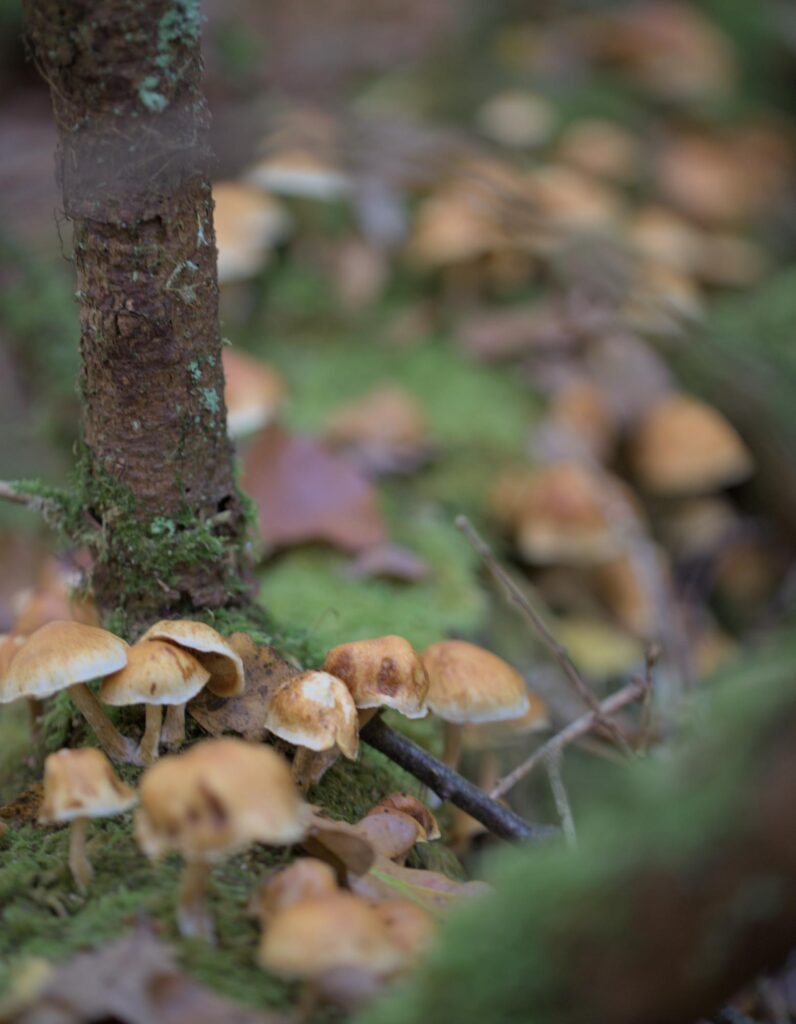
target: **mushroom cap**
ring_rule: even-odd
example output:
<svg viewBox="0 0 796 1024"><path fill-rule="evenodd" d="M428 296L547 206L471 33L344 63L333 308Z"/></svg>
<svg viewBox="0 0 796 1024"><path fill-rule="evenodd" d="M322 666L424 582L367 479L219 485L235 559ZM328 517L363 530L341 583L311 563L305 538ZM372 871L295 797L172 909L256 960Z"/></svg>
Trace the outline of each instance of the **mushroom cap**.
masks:
<svg viewBox="0 0 796 1024"><path fill-rule="evenodd" d="M110 817L120 814L131 808L138 801L135 791L118 779L107 757L97 748L70 749L64 748L48 756L44 767L43 798L39 818L41 824L66 823L78 818Z"/></svg>
<svg viewBox="0 0 796 1024"><path fill-rule="evenodd" d="M440 718L453 723L476 723L500 721L520 717L529 710L529 698L523 677L512 666L496 655L478 646L462 640L445 640L429 645L421 655L430 680L427 702L430 710Z"/></svg>
<svg viewBox="0 0 796 1024"><path fill-rule="evenodd" d="M532 691L527 691L529 706L525 714L513 719L497 722L467 725L464 729L464 743L467 748L473 750L487 750L506 745L512 741L549 727L550 723L549 709L543 699Z"/></svg>
<svg viewBox="0 0 796 1024"><path fill-rule="evenodd" d="M296 790L287 761L269 747L232 738L218 738L200 741L184 753L163 757L143 775L140 788L140 806L135 817L135 830L137 841L147 856L156 859L170 852L179 852L188 860L214 862L258 842L274 845L288 845L303 839L309 822L309 811Z"/></svg>
<svg viewBox="0 0 796 1024"><path fill-rule="evenodd" d="M357 831L370 845L379 856L394 860L402 858L411 850L416 843L425 841L425 833L417 819L401 811L385 808L377 808L370 811L356 826Z"/></svg>
<svg viewBox="0 0 796 1024"><path fill-rule="evenodd" d="M400 636L387 635L380 637L341 644L328 651L323 666L324 670L342 679L350 691L358 708L393 708L409 718L423 718L427 712L425 700L429 685L426 671L417 653L409 642Z"/></svg>
<svg viewBox="0 0 796 1024"><path fill-rule="evenodd" d="M253 185L267 190L277 195L290 196L330 201L341 198L349 192L351 185L350 177L343 170L321 155L302 148L292 148L264 157L247 171L246 178Z"/></svg>
<svg viewBox="0 0 796 1024"><path fill-rule="evenodd" d="M210 674L206 687L218 696L227 698L241 694L245 688L245 677L242 659L222 635L206 623L190 620L159 620L142 635L142 640L163 640L191 651L194 656Z"/></svg>
<svg viewBox="0 0 796 1024"><path fill-rule="evenodd" d="M398 811L415 819L422 830L422 834L418 841L424 842L433 841L441 838L441 832L438 824L433 814L425 804L417 798L408 793L396 792L383 797L368 813L369 815L383 811Z"/></svg>
<svg viewBox="0 0 796 1024"><path fill-rule="evenodd" d="M279 687L269 700L266 718L266 729L289 743L315 751L328 750L336 746L350 759L356 759L358 752L358 718L356 706L349 690L343 681L325 671L307 671L288 680Z"/></svg>
<svg viewBox="0 0 796 1024"><path fill-rule="evenodd" d="M405 954L411 962L416 962L428 949L436 937L438 928L436 920L428 910L411 900L396 898L381 902L374 908L378 916L384 924L391 939Z"/></svg>
<svg viewBox="0 0 796 1024"><path fill-rule="evenodd" d="M209 679L209 672L188 652L167 642L156 640L142 640L128 648L128 665L104 679L99 692L101 702L114 706L123 706L141 704L166 705L184 704L199 693Z"/></svg>
<svg viewBox="0 0 796 1024"><path fill-rule="evenodd" d="M253 186L235 182L218 182L213 185L214 213L218 253L218 276L221 283L246 279L255 276L266 262L269 250L287 237L291 228L291 218L279 201Z"/></svg>
<svg viewBox="0 0 796 1024"><path fill-rule="evenodd" d="M20 648L26 642L26 637L13 634L3 634L0 638L0 680L10 666L12 660Z"/></svg>
<svg viewBox="0 0 796 1024"><path fill-rule="evenodd" d="M635 508L626 488L606 473L575 461L564 460L519 476L508 477L498 483L493 495L494 506L501 519L515 529L519 549L527 561L538 564L556 563L577 565L592 564L613 556L617 553L620 541L614 515L614 504L621 502L629 508Z"/></svg>
<svg viewBox="0 0 796 1024"><path fill-rule="evenodd" d="M127 663L128 646L124 640L103 629L70 621L56 620L41 627L30 636L17 652L0 682L0 703L6 703L24 697L45 698L77 684L105 676L120 669Z"/></svg>
<svg viewBox="0 0 796 1024"><path fill-rule="evenodd" d="M638 476L645 489L658 494L689 494L710 492L746 479L753 472L753 463L749 451L731 424L714 408L688 395L673 393L656 403L641 420L634 437L631 455Z"/></svg>
<svg viewBox="0 0 796 1024"><path fill-rule="evenodd" d="M315 899L338 891L339 888L335 871L328 863L313 857L303 857L297 859L287 866L277 871L268 878L255 896L254 909L261 921L269 921L286 908L307 899Z"/></svg>
<svg viewBox="0 0 796 1024"><path fill-rule="evenodd" d="M358 968L377 974L388 974L401 966L405 955L388 934L386 926L372 906L353 894L341 891L318 898L304 900L287 907L271 921L263 937L258 954L258 962L266 969L278 975L297 978L314 978L340 968Z"/></svg>
<svg viewBox="0 0 796 1024"><path fill-rule="evenodd" d="M265 428L273 419L285 396L285 383L280 374L270 365L230 346L225 346L222 351L222 359L225 377L225 401L227 408L227 426L230 437L237 438Z"/></svg>

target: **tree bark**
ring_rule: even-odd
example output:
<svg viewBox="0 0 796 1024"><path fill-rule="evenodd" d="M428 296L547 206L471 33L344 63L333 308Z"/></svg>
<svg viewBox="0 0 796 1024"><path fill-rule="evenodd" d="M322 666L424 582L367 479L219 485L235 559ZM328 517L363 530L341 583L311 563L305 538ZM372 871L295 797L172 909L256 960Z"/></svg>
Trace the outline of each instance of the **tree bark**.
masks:
<svg viewBox="0 0 796 1024"><path fill-rule="evenodd" d="M224 606L239 599L246 571L244 545L246 519L234 479L232 454L226 431L213 208L209 179L208 110L201 91L200 18L197 0L23 0L27 31L33 56L50 87L59 140L57 169L66 215L74 224L74 251L81 329L83 421L82 496L95 562L93 585L102 612L118 611L131 629L169 613Z"/></svg>

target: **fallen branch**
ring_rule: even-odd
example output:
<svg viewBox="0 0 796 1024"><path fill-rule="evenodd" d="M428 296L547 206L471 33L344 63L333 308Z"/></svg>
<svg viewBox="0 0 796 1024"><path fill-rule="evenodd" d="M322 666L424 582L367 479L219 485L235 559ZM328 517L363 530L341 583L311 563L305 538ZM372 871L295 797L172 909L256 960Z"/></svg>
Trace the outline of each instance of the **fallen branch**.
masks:
<svg viewBox="0 0 796 1024"><path fill-rule="evenodd" d="M516 814L496 801L406 737L392 730L377 715L360 732L361 740L385 755L434 791L441 800L449 801L485 826L492 833L502 838L541 841L560 834L555 827L530 825Z"/></svg>
<svg viewBox="0 0 796 1024"><path fill-rule="evenodd" d="M615 713L625 706L644 697L647 692L647 685L639 680L630 683L607 698L600 705L600 715L592 711L575 720L537 749L525 760L495 785L489 794L494 800L504 796L514 785L533 771L539 764L543 763L551 756L559 755L564 747L591 732L604 717Z"/></svg>
<svg viewBox="0 0 796 1024"><path fill-rule="evenodd" d="M17 490L14 484L4 481L0 481L0 500L5 502L17 504L28 507L37 511L43 511L48 510L52 507L54 503L45 498L27 493L23 491Z"/></svg>
<svg viewBox="0 0 796 1024"><path fill-rule="evenodd" d="M497 560L487 544L480 536L466 516L461 515L456 518L455 525L466 537L481 558L493 578L503 589L507 596L531 625L569 682L584 702L597 716L598 723L610 734L618 746L628 755L632 752L620 728L602 711L600 703L572 661L568 653L551 632L540 615Z"/></svg>

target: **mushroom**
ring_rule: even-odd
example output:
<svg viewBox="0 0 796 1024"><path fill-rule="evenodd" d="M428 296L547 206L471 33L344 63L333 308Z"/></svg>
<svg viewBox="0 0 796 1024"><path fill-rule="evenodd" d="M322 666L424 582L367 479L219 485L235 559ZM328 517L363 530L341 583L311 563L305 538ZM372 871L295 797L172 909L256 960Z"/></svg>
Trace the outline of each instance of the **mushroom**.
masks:
<svg viewBox="0 0 796 1024"><path fill-rule="evenodd" d="M358 833L364 837L379 856L403 864L407 855L416 843L425 841L425 831L416 818L394 808L374 808L355 825Z"/></svg>
<svg viewBox="0 0 796 1024"><path fill-rule="evenodd" d="M716 409L686 394L672 393L654 404L642 418L633 437L631 456L638 478L646 490L659 495L687 495L708 493L745 480L753 471L752 457L746 446L730 423Z"/></svg>
<svg viewBox="0 0 796 1024"><path fill-rule="evenodd" d="M386 927L387 934L404 953L406 958L406 966L415 966L427 952L437 935L437 924L432 914L423 907L409 899L392 899L381 902L374 908L377 915Z"/></svg>
<svg viewBox="0 0 796 1024"><path fill-rule="evenodd" d="M324 670L343 680L350 691L357 707L366 714L360 713L360 728L381 708L391 708L411 719L425 717L427 711L425 700L429 685L426 671L417 653L409 642L400 636L388 635L380 637L340 644L328 652L323 665Z"/></svg>
<svg viewBox="0 0 796 1024"><path fill-rule="evenodd" d="M431 842L441 838L441 832L438 824L433 814L423 802L410 794L401 792L395 792L384 797L367 813L369 815L383 811L398 811L415 819L420 827L420 837L417 842Z"/></svg>
<svg viewBox="0 0 796 1024"><path fill-rule="evenodd" d="M115 762L137 763L134 743L116 729L87 685L87 681L103 677L124 667L127 662L128 646L124 640L103 629L70 621L53 621L36 630L19 649L0 683L0 704L25 697L40 700L65 690L69 691L71 699L86 719L103 747Z"/></svg>
<svg viewBox="0 0 796 1024"><path fill-rule="evenodd" d="M600 119L585 119L575 123L565 132L558 145L558 159L587 174L623 183L631 182L638 174L641 154L635 135L616 123Z"/></svg>
<svg viewBox="0 0 796 1024"><path fill-rule="evenodd" d="M333 997L335 1002L359 1003L375 994L385 980L403 967L407 958L405 952L390 935L386 923L373 907L352 893L341 891L294 903L275 915L264 932L257 956L259 965L278 976L306 981L314 993Z"/></svg>
<svg viewBox="0 0 796 1024"><path fill-rule="evenodd" d="M525 560L534 564L590 565L617 555L621 546L621 536L614 512L617 505L634 508L629 492L619 481L595 467L589 467L573 460L564 460L527 473L508 475L499 481L492 495L493 508L499 519L515 532L517 544Z"/></svg>
<svg viewBox="0 0 796 1024"><path fill-rule="evenodd" d="M183 649L159 640L143 640L129 648L127 666L104 678L99 695L101 701L112 706L126 706L142 704L146 706L146 727L139 749L141 760L146 765L152 764L158 757L164 706L184 705L202 689L210 677L209 673L193 656Z"/></svg>
<svg viewBox="0 0 796 1024"><path fill-rule="evenodd" d="M336 873L331 865L315 857L302 857L272 874L261 887L252 900L251 908L264 927L279 913L295 903L308 899L314 899L339 891Z"/></svg>
<svg viewBox="0 0 796 1024"><path fill-rule="evenodd" d="M427 700L429 709L446 722L444 762L455 769L460 757L462 741L462 726L466 723L481 723L502 721L521 717L529 710L530 700L524 679L512 666L496 655L478 646L462 640L443 640L428 646L421 655L430 683Z"/></svg>
<svg viewBox="0 0 796 1024"><path fill-rule="evenodd" d="M225 378L225 403L227 407L227 427L230 438L235 439L265 428L274 418L285 396L285 383L280 374L268 364L230 346L225 346L221 352Z"/></svg>
<svg viewBox="0 0 796 1024"><path fill-rule="evenodd" d="M236 182L218 182L213 185L214 213L218 253L218 277L221 284L253 278L266 263L270 250L287 238L291 228L291 217L279 201L254 187Z"/></svg>
<svg viewBox="0 0 796 1024"><path fill-rule="evenodd" d="M130 809L137 801L136 792L117 778L109 761L100 750L92 748L62 749L48 756L44 765L43 799L38 822L45 825L70 823L69 866L75 883L82 894L87 890L94 873L86 851L86 836L89 819L116 816Z"/></svg>
<svg viewBox="0 0 796 1024"><path fill-rule="evenodd" d="M140 806L135 815L135 833L139 846L153 861L173 852L180 853L185 861L179 900L178 922L181 935L213 940L214 930L206 905L206 887L212 866L258 842L271 845L290 845L304 838L311 817L309 808L303 803L293 783L287 762L271 748L230 737L202 740L183 753L162 758L143 775L140 790Z"/></svg>
<svg viewBox="0 0 796 1024"><path fill-rule="evenodd" d="M148 628L141 640L162 640L188 650L210 674L206 687L218 697L228 698L241 694L245 688L245 675L242 659L225 638L209 625L191 620L161 620ZM166 747L177 748L184 742L185 729L185 703L173 705L168 709L162 735Z"/></svg>
<svg viewBox="0 0 796 1024"><path fill-rule="evenodd" d="M266 730L297 747L292 769L293 778L302 790L319 780L335 758L338 750L351 760L358 756L358 721L355 703L345 683L335 676L323 671L307 671L291 678L282 684L270 698L266 715ZM319 758L318 752L329 752Z"/></svg>

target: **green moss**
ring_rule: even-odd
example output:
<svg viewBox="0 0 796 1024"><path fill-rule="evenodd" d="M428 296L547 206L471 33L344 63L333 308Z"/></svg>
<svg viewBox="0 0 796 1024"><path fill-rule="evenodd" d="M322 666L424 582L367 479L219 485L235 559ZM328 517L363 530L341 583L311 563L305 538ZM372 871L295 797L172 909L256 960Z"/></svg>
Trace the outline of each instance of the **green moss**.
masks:
<svg viewBox="0 0 796 1024"><path fill-rule="evenodd" d="M452 631L471 632L477 628L485 610L485 596L477 584L475 556L454 526L434 511L405 509L403 519L397 515L391 524L394 539L420 556L430 568L427 580L410 584L383 579L353 579L346 574L349 558L327 548L303 548L287 553L263 571L261 596L265 605L278 618L308 632L323 649L340 642L396 632L420 648Z"/></svg>

